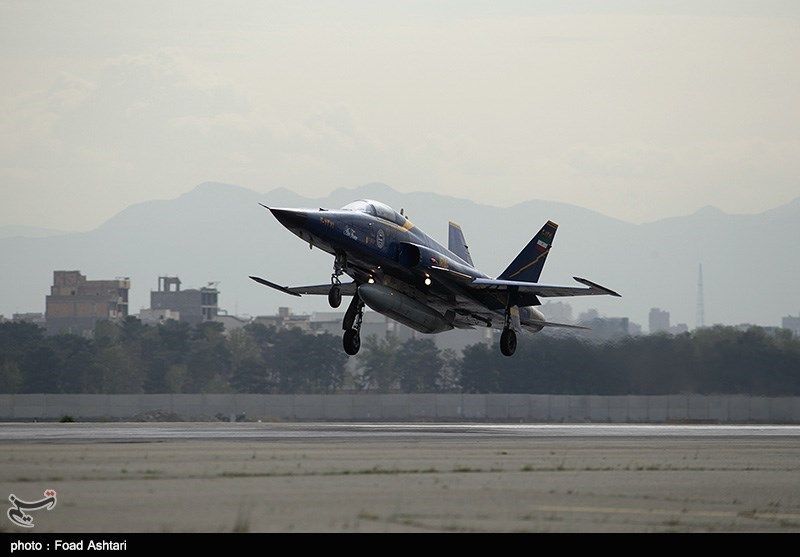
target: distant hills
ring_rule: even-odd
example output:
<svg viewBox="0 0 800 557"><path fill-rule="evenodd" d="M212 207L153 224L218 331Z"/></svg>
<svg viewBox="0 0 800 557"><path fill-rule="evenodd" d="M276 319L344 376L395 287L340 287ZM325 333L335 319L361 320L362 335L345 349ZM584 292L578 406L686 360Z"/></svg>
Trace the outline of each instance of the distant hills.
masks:
<svg viewBox="0 0 800 557"><path fill-rule="evenodd" d="M309 248L282 227L257 203L293 207L339 207L357 198L373 198L404 209L414 223L445 244L448 219L461 223L476 266L491 276L500 273L548 218L560 224L552 252L542 275L542 282L572 284L572 276L582 276L618 291L624 298L569 299L576 313L593 306L607 316L627 316L646 327L649 308L658 306L671 312L673 323L685 322L694 327L698 262L704 263L706 322L779 324L781 316L800 312L800 293L797 288L800 265L800 199L757 215L731 215L709 206L693 214L636 225L572 205L536 199L503 209L430 192L400 193L384 184L373 183L353 189L337 189L324 199L308 199L281 188L264 193L229 184L204 183L176 199L144 202L128 207L91 232L49 234L39 229L10 231L11 227L0 227L0 255L4 272L0 274L0 314L43 310L54 269L79 269L91 279L127 276L132 280L131 313L149 305L149 291L156 288L158 275L179 275L186 289L219 280L220 305L232 312L256 314L273 313L279 305L290 305L296 312L326 309L325 298L291 298L253 283L246 276L256 273L283 284L311 284L328 282L332 263L330 256Z"/></svg>
<svg viewBox="0 0 800 557"><path fill-rule="evenodd" d="M37 238L54 236L66 234L69 232L54 229L22 225L7 225L3 226L0 226L0 238L20 237Z"/></svg>

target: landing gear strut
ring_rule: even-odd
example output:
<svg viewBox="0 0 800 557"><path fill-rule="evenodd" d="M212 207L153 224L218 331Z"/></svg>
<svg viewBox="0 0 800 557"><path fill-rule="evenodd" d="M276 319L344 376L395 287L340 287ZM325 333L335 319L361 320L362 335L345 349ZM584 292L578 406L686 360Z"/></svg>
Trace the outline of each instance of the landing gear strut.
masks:
<svg viewBox="0 0 800 557"><path fill-rule="evenodd" d="M343 340L343 347L346 353L351 356L357 354L360 348L360 330L363 318L363 312L364 304L356 292L345 314L342 327L344 331Z"/></svg>
<svg viewBox="0 0 800 557"><path fill-rule="evenodd" d="M501 353L505 356L512 356L516 350L517 342L516 334L511 325L511 318L510 309L506 311L504 327L500 339L500 345Z"/></svg>
<svg viewBox="0 0 800 557"><path fill-rule="evenodd" d="M328 294L329 305L333 308L337 308L340 306L342 298L341 290L340 286L341 282L339 278L343 273L343 269L345 264L345 258L343 254L336 254L334 261L334 270L331 276L331 288Z"/></svg>

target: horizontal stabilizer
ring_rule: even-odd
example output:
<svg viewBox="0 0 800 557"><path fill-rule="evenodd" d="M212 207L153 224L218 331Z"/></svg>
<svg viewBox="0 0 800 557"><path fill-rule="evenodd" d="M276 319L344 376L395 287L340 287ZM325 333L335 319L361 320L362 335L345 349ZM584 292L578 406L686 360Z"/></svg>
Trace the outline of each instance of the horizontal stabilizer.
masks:
<svg viewBox="0 0 800 557"><path fill-rule="evenodd" d="M543 327L564 328L578 330L592 330L588 327L577 325L566 324L543 321L535 320L528 320L521 323L522 328L526 329L534 333L539 331Z"/></svg>
<svg viewBox="0 0 800 557"><path fill-rule="evenodd" d="M614 291L582 278L572 277L579 283L586 285L585 287L550 285L530 282L482 278L477 278L470 283L470 287L481 290L508 290L515 287L520 293L532 294L542 297L565 297L595 295L609 295L619 297L621 296Z"/></svg>
<svg viewBox="0 0 800 557"><path fill-rule="evenodd" d="M573 279L592 288L592 289L601 291L604 293L617 297L621 297L621 295L611 290L593 282L579 277L573 277Z"/></svg>
<svg viewBox="0 0 800 557"><path fill-rule="evenodd" d="M557 323L544 321L537 321L533 322L527 322L523 324L536 324L548 327L562 328L582 330L591 330L591 328L589 327L577 325Z"/></svg>
<svg viewBox="0 0 800 557"><path fill-rule="evenodd" d="M296 287L281 286L256 276L250 276L251 279L258 283L275 289L290 295L299 297L302 295L328 295L332 285L330 283L321 285L304 286ZM354 281L349 283L344 283L340 285L342 295L351 296L355 294L357 290L357 286Z"/></svg>

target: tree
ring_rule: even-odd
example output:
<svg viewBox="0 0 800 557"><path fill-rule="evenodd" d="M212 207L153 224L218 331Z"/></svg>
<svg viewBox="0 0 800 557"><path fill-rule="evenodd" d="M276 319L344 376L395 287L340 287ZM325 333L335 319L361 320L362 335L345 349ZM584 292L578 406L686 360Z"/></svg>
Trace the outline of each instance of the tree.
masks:
<svg viewBox="0 0 800 557"><path fill-rule="evenodd" d="M437 392L459 392L461 387L461 360L454 350L447 348L441 352L442 365L437 375L435 383Z"/></svg>
<svg viewBox="0 0 800 557"><path fill-rule="evenodd" d="M0 364L0 393L11 394L19 392L23 384L23 376L16 362L11 362L7 361Z"/></svg>
<svg viewBox="0 0 800 557"><path fill-rule="evenodd" d="M42 343L43 345L24 354L20 367L23 375L23 384L21 392L28 393L58 393L57 373L62 363L55 351L48 344Z"/></svg>
<svg viewBox="0 0 800 557"><path fill-rule="evenodd" d="M440 357L440 353L432 338L420 339L411 338L404 342L397 351L396 362L400 386L403 392L434 392L437 387L437 379L443 366L443 361Z"/></svg>
<svg viewBox="0 0 800 557"><path fill-rule="evenodd" d="M91 340L80 336L63 334L47 338L46 344L52 348L59 362L58 368L54 370L53 377L58 392L67 393L83 393L99 375L99 371L96 367L97 357L96 344Z"/></svg>
<svg viewBox="0 0 800 557"><path fill-rule="evenodd" d="M345 375L345 367L348 357L342 350L341 339L328 333L310 336L305 361L307 368L307 380L306 387L310 392L319 393L333 393L343 386Z"/></svg>
<svg viewBox="0 0 800 557"><path fill-rule="evenodd" d="M468 346L460 359L451 351L440 352L430 338L400 343L394 335L386 339L367 338L358 357L354 382L359 389L376 392L487 392L620 395L629 394L728 393L769 396L800 395L800 340L787 332L774 334L756 326L744 331L729 327L713 327L679 335L654 335L625 338L611 343L592 343L576 336L540 335L521 337L514 357L504 358L495 347L480 344ZM339 338L328 334L316 335L299 329L279 330L254 324L226 335L221 324L211 322L192 327L172 320L156 327L143 326L137 319L128 319L121 323L105 321L96 324L94 340L70 334L44 336L42 329L28 323L0 323L0 392L46 393L65 392L108 393L191 392L332 393L342 389L348 358L343 354Z"/></svg>
<svg viewBox="0 0 800 557"><path fill-rule="evenodd" d="M0 363L7 362L14 362L19 363L27 352L34 350L42 343L44 336L44 330L33 323L23 322L6 322L0 324Z"/></svg>
<svg viewBox="0 0 800 557"><path fill-rule="evenodd" d="M130 359L121 345L112 345L99 349L97 363L102 379L101 392L113 394L122 393L143 393L144 373L142 368L135 365Z"/></svg>
<svg viewBox="0 0 800 557"><path fill-rule="evenodd" d="M189 353L187 358L188 374L188 386L189 392L206 392L212 385L230 382L230 365L231 355L224 336L224 326L217 322L204 322L195 326L189 348Z"/></svg>
<svg viewBox="0 0 800 557"><path fill-rule="evenodd" d="M462 391L468 393L484 393L497 392L499 384L497 367L498 361L496 346L492 347L479 343L465 347L461 361L460 371Z"/></svg>
<svg viewBox="0 0 800 557"><path fill-rule="evenodd" d="M247 393L271 393L275 388L275 384L272 378L272 374L260 357L258 358L247 358L241 361L236 365L231 380L232 387L238 392Z"/></svg>
<svg viewBox="0 0 800 557"><path fill-rule="evenodd" d="M384 393L399 389L398 349L400 344L395 335L391 335L387 338L380 340L373 336L368 337L362 345L358 361L360 373L355 381L359 389Z"/></svg>
<svg viewBox="0 0 800 557"><path fill-rule="evenodd" d="M188 372L185 362L189 350L192 328L186 323L173 320L168 320L163 323L153 327L145 327L139 338L141 345L141 360L146 369L145 392L182 392L187 381Z"/></svg>
<svg viewBox="0 0 800 557"><path fill-rule="evenodd" d="M166 369L163 380L164 388L163 392L174 393L182 393L188 381L188 370L186 364L172 364Z"/></svg>

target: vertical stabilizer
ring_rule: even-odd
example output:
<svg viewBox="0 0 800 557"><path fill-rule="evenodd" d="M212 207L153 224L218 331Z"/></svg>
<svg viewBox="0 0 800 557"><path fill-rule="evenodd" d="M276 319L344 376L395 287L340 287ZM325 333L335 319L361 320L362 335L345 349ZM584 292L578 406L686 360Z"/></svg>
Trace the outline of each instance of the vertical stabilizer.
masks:
<svg viewBox="0 0 800 557"><path fill-rule="evenodd" d="M538 282L547 256L551 248L558 225L552 221L548 221L498 278L502 280L509 280L529 282Z"/></svg>
<svg viewBox="0 0 800 557"><path fill-rule="evenodd" d="M458 224L451 221L449 222L448 249L469 264L470 266L474 266L472 259L461 228Z"/></svg>

